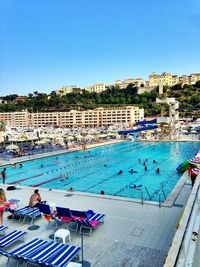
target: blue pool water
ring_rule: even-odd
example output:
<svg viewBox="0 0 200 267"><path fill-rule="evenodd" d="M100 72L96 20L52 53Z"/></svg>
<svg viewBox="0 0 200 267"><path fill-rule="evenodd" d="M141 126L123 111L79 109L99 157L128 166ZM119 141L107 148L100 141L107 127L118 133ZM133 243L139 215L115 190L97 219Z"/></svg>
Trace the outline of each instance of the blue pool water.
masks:
<svg viewBox="0 0 200 267"><path fill-rule="evenodd" d="M55 189L62 189L66 190L72 187L77 191L95 193L99 194L102 189L106 195L120 196L124 197L137 198L141 198L141 191L130 188L132 184L141 185L143 189L146 187L151 197L151 200L158 201L158 195L161 187L163 188L166 195L167 196L175 186L181 175L176 172L176 168L179 164L192 157L200 150L200 143L194 142L164 142L160 143L150 142L123 142L117 144L109 145L88 150L75 152L28 161L23 163L23 167L20 169L18 164L16 168L7 167L7 174L6 183ZM144 199L149 199L148 193L144 189ZM134 169L137 173L130 174L129 169ZM156 168L160 168L160 174L156 173ZM67 174L69 179L60 177ZM144 162L148 170L144 171ZM119 170L122 170L122 174L118 175ZM153 163L154 159L157 163Z"/></svg>

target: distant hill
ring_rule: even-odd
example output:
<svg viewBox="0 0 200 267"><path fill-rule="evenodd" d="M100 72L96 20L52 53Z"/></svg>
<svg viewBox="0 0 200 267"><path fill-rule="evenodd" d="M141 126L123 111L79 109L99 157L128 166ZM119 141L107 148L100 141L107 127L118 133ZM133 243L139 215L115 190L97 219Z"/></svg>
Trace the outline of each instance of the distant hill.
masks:
<svg viewBox="0 0 200 267"><path fill-rule="evenodd" d="M16 95L11 95L0 98L5 101L0 102L0 112L9 112L27 110L32 112L41 111L68 111L72 109L80 109L78 110L93 109L99 107L108 107L130 105L135 105L145 109L145 116L152 116L160 114L160 105L156 103L156 99L159 95L157 89L150 92L145 92L141 94L138 94L138 88L131 84L129 84L126 89L120 89L117 87L113 87L100 93L90 93L85 90L81 90L76 88L73 92L61 97L57 96L54 91L49 95L42 93L34 92L34 94L29 94L27 98L22 99ZM187 85L181 86L179 83L171 88L164 86L164 96L171 97L175 97L180 103L179 111L181 116L193 116L200 117L200 80L194 85Z"/></svg>

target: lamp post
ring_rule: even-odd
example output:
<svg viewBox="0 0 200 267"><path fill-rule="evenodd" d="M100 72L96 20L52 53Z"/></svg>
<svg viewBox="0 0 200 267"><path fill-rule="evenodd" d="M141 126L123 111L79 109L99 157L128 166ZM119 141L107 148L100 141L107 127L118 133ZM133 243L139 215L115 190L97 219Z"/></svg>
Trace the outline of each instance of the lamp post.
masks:
<svg viewBox="0 0 200 267"><path fill-rule="evenodd" d="M81 255L82 253L81 258L81 262L80 262L82 265L82 267L90 267L91 266L90 262L86 261L84 261L84 255L83 257L84 253L84 246L83 237L83 233L81 233Z"/></svg>

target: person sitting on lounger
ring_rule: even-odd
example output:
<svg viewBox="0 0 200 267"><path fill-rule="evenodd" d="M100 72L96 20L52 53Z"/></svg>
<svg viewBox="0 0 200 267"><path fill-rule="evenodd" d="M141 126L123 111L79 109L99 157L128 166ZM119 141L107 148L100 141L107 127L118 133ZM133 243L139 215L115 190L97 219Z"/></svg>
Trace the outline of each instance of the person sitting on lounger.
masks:
<svg viewBox="0 0 200 267"><path fill-rule="evenodd" d="M36 207L41 201L41 197L39 193L39 190L37 189L35 189L33 194L31 196L29 202L29 206L32 207Z"/></svg>

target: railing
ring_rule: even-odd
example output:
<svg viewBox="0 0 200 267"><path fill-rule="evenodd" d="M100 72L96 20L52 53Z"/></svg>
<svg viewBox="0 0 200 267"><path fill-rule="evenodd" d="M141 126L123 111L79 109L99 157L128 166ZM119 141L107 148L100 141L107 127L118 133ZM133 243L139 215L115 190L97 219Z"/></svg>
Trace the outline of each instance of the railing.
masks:
<svg viewBox="0 0 200 267"><path fill-rule="evenodd" d="M174 237L172 244L165 262L164 267L175 266L192 266L194 267L199 266L199 245L200 247L199 238L196 242L194 238L194 232L198 233L199 225L199 210L200 188L200 183L199 175L194 186L192 192L186 205L181 219L180 225Z"/></svg>

